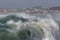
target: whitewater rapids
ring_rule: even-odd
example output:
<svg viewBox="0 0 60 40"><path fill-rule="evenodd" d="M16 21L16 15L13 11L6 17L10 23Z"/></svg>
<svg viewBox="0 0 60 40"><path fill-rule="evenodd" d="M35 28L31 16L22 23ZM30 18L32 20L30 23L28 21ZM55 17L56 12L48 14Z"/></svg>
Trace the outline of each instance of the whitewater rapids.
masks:
<svg viewBox="0 0 60 40"><path fill-rule="evenodd" d="M53 18L52 16L48 14L46 15L42 15L42 17L40 16L38 17L34 15L30 15L25 13L19 13L17 14L12 14L0 15L0 40L57 40L55 38L55 34L59 29L59 27L57 23ZM44 16L44 17L43 18L43 16Z"/></svg>

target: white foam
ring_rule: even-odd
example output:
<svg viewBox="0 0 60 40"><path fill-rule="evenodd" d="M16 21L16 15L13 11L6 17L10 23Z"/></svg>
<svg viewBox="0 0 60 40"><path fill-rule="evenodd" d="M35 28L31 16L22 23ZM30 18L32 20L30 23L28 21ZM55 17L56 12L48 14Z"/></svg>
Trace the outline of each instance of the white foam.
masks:
<svg viewBox="0 0 60 40"><path fill-rule="evenodd" d="M31 29L33 28L36 29L36 30L34 30L35 33L36 34L35 40L39 40L37 37L41 37L38 34L36 34L37 31L36 30L38 30L39 33L41 29L43 30L44 34L45 37L43 38L43 40L56 40L52 33L54 33L56 30L59 30L59 27L58 24L53 20L52 17L49 16L50 18L47 19L46 18L42 18L40 19L40 18L38 18L36 16L31 16L24 13L20 13L20 14L15 14L20 17L27 18L31 21L25 22L24 24L23 22L19 21L18 22L15 22L12 20L7 21L7 23L6 23L7 25L12 25L12 24L15 25L13 28L16 26L16 28L14 30L7 30L11 32L15 32L21 30L22 28L28 29L28 26L31 32L32 32L32 35L33 35L33 30ZM32 20L38 19L37 23L36 21L32 21ZM31 36L32 39L35 39ZM31 27L33 27L31 28ZM40 29L40 28L42 28ZM38 36L37 36L38 35Z"/></svg>

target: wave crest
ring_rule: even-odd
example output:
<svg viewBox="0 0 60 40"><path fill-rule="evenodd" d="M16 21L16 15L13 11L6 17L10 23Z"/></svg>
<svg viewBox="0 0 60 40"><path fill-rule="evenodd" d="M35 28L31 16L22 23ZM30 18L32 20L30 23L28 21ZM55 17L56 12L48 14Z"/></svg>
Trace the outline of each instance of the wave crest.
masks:
<svg viewBox="0 0 60 40"><path fill-rule="evenodd" d="M15 14L13 15L12 14L0 19L0 34L1 35L0 38L1 40L57 40L55 39L55 35L54 35L57 30L59 30L59 27L58 24L53 19L50 15L46 15L48 18L41 18L41 17L37 17L37 16L26 15L25 13L23 13L22 14L20 13L20 14L16 14L16 15ZM43 15L42 16L43 16ZM6 35L5 34L6 34ZM5 35L5 36L4 36ZM3 39L4 38L4 39Z"/></svg>

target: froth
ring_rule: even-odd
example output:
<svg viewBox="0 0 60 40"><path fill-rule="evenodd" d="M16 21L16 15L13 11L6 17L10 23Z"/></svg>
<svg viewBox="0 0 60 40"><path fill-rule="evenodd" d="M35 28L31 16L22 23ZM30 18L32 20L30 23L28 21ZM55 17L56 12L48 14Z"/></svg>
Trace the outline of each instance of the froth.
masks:
<svg viewBox="0 0 60 40"><path fill-rule="evenodd" d="M27 40L29 39L32 39L32 40L56 40L55 37L53 35L57 30L59 30L59 27L58 24L53 20L52 17L49 16L49 17L47 16L48 18L40 18L40 17L32 16L28 14L25 14L26 13L14 14L16 16L20 18L21 17L28 20L28 21L22 22L21 19L19 19L16 23L13 19L8 20L5 24L11 29L7 29L9 32L17 33L17 35L19 34L20 35L20 33L22 33L24 37L24 34L23 33L25 33L24 31L27 31L27 32L26 32L27 34L25 36L29 36L27 37ZM29 32L27 30L29 30ZM17 36L20 37L20 36ZM9 16L9 15L8 15ZM49 18L50 17L50 18ZM22 32L23 32L23 33ZM28 32L28 33L27 32ZM19 39L20 39L20 38ZM23 39L23 38L22 38Z"/></svg>

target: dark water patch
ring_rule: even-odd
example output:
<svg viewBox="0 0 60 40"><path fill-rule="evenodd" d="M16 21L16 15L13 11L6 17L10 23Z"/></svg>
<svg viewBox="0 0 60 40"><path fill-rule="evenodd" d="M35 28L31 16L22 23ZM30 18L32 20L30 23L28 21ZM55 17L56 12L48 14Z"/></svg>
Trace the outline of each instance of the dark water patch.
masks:
<svg viewBox="0 0 60 40"><path fill-rule="evenodd" d="M19 30L18 36L20 40L26 40L31 36L31 32L28 30L21 30L20 32Z"/></svg>
<svg viewBox="0 0 60 40"><path fill-rule="evenodd" d="M6 25L4 25L0 24L0 31L4 31L5 30L10 28Z"/></svg>
<svg viewBox="0 0 60 40"><path fill-rule="evenodd" d="M13 20L14 22L18 22L19 20L23 22L28 21L28 20L22 17L18 17L15 15L10 15L4 18L0 19L0 23L6 23L8 21Z"/></svg>
<svg viewBox="0 0 60 40"><path fill-rule="evenodd" d="M7 31L2 32L1 30L0 32L0 40L17 40L17 38L18 37L14 36L14 34Z"/></svg>

